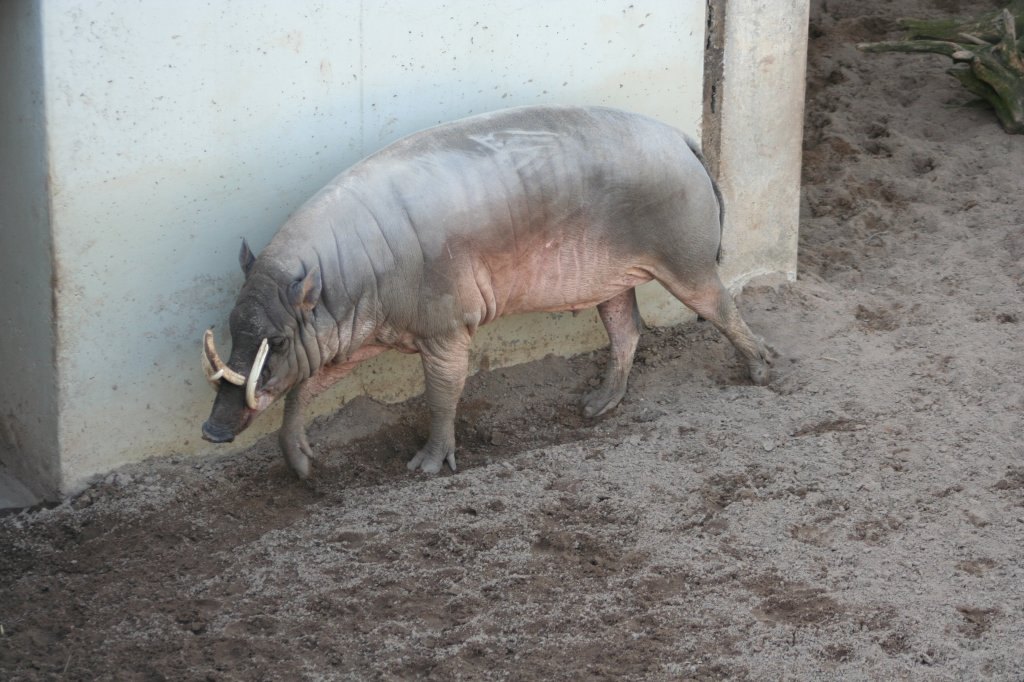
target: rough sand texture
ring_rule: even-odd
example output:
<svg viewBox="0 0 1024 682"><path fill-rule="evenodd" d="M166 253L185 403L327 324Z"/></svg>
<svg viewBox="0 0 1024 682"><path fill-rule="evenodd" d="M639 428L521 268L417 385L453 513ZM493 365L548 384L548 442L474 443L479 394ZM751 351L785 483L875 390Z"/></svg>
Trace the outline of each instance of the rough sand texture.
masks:
<svg viewBox="0 0 1024 682"><path fill-rule="evenodd" d="M311 486L290 477L271 438L239 457L201 461L166 461L124 469L63 506L0 520L0 678L6 680L569 679L1022 679L1024 675L1024 241L1024 136L1005 135L990 112L972 106L939 57L859 54L852 44L891 32L894 16L935 15L958 9L955 2L830 0L814 4L811 35L800 281L752 286L740 300L748 322L779 351L771 386L752 387L731 347L706 323L646 333L627 397L615 414L594 423L580 419L574 402L598 376L605 352L484 373L471 380L461 405L459 473L430 478L407 475L404 464L426 435L422 400L389 407L360 399L310 429L322 462Z"/></svg>

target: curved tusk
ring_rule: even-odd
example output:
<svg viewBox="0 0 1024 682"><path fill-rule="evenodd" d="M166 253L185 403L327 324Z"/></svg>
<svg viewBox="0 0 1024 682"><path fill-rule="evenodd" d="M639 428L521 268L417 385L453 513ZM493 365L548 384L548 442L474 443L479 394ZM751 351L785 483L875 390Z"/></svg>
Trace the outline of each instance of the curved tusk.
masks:
<svg viewBox="0 0 1024 682"><path fill-rule="evenodd" d="M216 382L222 377L231 383L240 386L246 384L246 378L241 374L230 369L219 357L215 348L212 327L204 333L203 354L203 366L208 378L212 382Z"/></svg>
<svg viewBox="0 0 1024 682"><path fill-rule="evenodd" d="M264 338L260 346L246 383L246 402L249 408L254 410L257 409L255 394L256 384L263 368L269 348L268 340Z"/></svg>
<svg viewBox="0 0 1024 682"><path fill-rule="evenodd" d="M206 350L205 342L202 355L202 366L207 380L212 386L216 387L219 379L222 374L221 372L215 372L215 371L208 357Z"/></svg>

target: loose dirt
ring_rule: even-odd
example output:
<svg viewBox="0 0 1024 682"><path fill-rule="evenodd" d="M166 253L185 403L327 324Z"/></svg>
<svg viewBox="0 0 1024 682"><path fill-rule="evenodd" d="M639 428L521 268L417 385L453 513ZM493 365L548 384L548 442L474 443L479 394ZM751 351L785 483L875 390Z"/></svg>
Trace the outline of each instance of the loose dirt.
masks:
<svg viewBox="0 0 1024 682"><path fill-rule="evenodd" d="M940 56L858 54L855 42L895 36L894 17L971 13L990 4L910 0L816 0L812 9L799 281L754 283L740 298L748 322L779 352L770 386L751 386L730 345L705 323L645 333L626 399L610 417L583 421L574 403L599 375L605 352L483 373L471 379L461 404L459 472L432 478L408 475L403 465L427 435L423 400L385 406L362 398L309 430L322 462L309 486L292 479L270 438L240 456L199 461L170 459L124 469L56 508L24 512L0 519L0 678L7 680L569 679L1024 679L1024 239L1024 136L1011 136L950 77Z"/></svg>

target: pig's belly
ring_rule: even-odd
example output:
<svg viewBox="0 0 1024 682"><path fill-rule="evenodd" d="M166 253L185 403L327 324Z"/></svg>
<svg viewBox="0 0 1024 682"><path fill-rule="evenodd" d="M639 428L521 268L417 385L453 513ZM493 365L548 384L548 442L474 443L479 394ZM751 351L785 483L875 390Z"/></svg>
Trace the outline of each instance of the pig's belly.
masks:
<svg viewBox="0 0 1024 682"><path fill-rule="evenodd" d="M519 264L511 264L494 283L494 297L497 316L528 312L550 312L586 309L597 305L629 289L652 279L649 268L638 262L623 262L606 253L584 252L571 249L563 249L554 253L542 251L530 258L520 259Z"/></svg>

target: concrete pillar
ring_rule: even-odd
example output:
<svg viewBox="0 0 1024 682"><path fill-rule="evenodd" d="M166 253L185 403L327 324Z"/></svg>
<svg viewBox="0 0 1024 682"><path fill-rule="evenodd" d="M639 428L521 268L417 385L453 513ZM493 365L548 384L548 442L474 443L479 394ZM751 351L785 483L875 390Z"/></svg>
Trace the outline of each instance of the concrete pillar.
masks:
<svg viewBox="0 0 1024 682"><path fill-rule="evenodd" d="M720 117L720 134L716 154L719 179L727 207L722 276L736 288L757 275L777 273L796 279L803 120L809 4L807 0L725 0L721 80L716 89L716 115Z"/></svg>
<svg viewBox="0 0 1024 682"><path fill-rule="evenodd" d="M13 503L31 501L19 485L5 483L4 477L20 479L38 496L53 497L59 490L62 475L59 456L57 400L57 368L55 361L54 271L52 265L49 182L46 144L41 19L41 8L38 0L13 0L0 3L0 164L0 374L0 493Z"/></svg>

